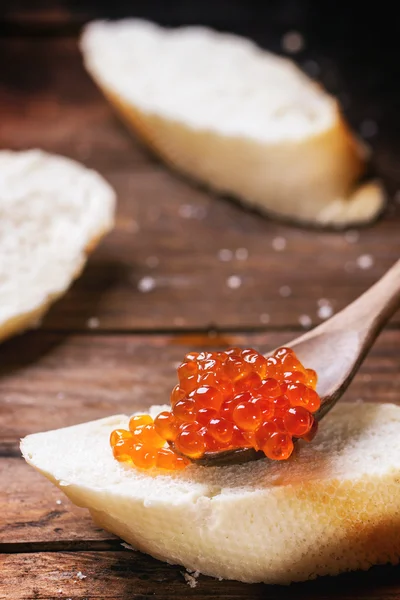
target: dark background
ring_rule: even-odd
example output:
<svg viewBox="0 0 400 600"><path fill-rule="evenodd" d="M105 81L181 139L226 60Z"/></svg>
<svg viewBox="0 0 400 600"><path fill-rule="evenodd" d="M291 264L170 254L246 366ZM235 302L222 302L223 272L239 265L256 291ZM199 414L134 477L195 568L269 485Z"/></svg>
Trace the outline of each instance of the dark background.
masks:
<svg viewBox="0 0 400 600"><path fill-rule="evenodd" d="M363 132L363 122L371 120L378 125L379 135L371 135L369 141L375 150L378 170L385 179L392 180L398 172L394 157L398 155L400 126L400 69L399 36L400 30L395 3L381 2L337 2L330 0L112 0L21 0L9 2L0 1L0 37L72 37L78 35L83 23L95 18L118 18L132 16L150 19L165 25L201 24L251 37L264 47L283 54L282 37L286 32L294 30L301 33L305 41L304 50L292 56L299 65L317 79L331 92L339 97L343 110L355 129ZM0 59L0 73L6 70L1 68L9 58L2 53Z"/></svg>

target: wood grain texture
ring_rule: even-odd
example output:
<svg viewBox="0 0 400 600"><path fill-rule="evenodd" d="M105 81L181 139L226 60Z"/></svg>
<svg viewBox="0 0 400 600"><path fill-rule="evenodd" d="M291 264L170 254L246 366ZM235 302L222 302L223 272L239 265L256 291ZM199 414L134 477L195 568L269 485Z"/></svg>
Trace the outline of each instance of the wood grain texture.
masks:
<svg viewBox="0 0 400 600"><path fill-rule="evenodd" d="M119 413L129 414L153 404L161 404L169 401L169 394L176 382L176 367L188 350L231 346L235 345L256 347L264 352L292 340L296 332L243 335L236 334L212 339L205 335L159 336L63 336L36 332L10 341L0 348L0 454L19 456L19 439L29 433L62 427ZM346 399L396 403L400 401L400 356L399 352L400 330L388 330L383 332L346 395Z"/></svg>
<svg viewBox="0 0 400 600"><path fill-rule="evenodd" d="M116 552L88 552L21 554L0 555L0 600L52 600L56 598L70 598L74 600L143 600L151 598L170 600L174 598L180 599L199 598L213 600L230 599L274 600L292 598L299 600L324 600L338 598L349 600L358 597L364 600L395 600L399 599L400 568L376 567L365 573L354 573L333 578L322 578L315 581L283 587L258 584L249 585L227 580L221 581L200 575L195 588L190 588L185 581L181 567L167 565L138 552L123 550ZM85 577L79 580L78 573Z"/></svg>
<svg viewBox="0 0 400 600"><path fill-rule="evenodd" d="M361 230L356 243L343 233L325 233L295 228L278 223L243 208L236 203L213 195L180 178L149 156L115 119L110 109L83 70L75 40L18 39L0 42L0 56L8 55L0 90L0 100L4 116L0 129L0 146L19 148L38 146L73 157L102 172L116 189L119 201L116 231L109 235L91 258L83 275L66 296L54 306L42 326L49 330L84 330L90 317L98 317L100 330L123 331L220 328L233 329L299 327L300 315L309 315L315 325L318 321L318 299L327 298L338 311L372 284L400 255L400 204L390 206L394 211L372 227ZM400 184L400 175L391 157L385 163L385 180L393 191ZM386 156L396 152L394 138L382 132ZM361 269L357 260L364 255L372 256L373 264L370 269ZM287 245L283 251L273 250L278 237ZM394 322L400 323L399 313Z"/></svg>

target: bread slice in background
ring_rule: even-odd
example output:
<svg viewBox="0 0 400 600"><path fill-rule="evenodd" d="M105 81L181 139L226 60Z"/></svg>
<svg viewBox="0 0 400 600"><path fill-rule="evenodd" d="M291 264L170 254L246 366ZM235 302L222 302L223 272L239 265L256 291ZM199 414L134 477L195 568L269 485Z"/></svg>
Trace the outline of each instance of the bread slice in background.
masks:
<svg viewBox="0 0 400 600"><path fill-rule="evenodd" d="M323 421L317 436L311 444L300 442L297 456L283 463L262 460L239 466L206 468L192 465L182 472L142 471L115 461L109 444L109 434L115 428L128 426L128 416L120 415L59 430L29 435L20 444L26 461L58 486L77 505L88 508L97 524L116 534L138 549L159 559L213 576L251 582L282 584L358 569L367 569L373 564L398 563L400 551L400 408L390 404L353 404L339 403ZM163 408L155 406L150 409L153 416Z"/></svg>
<svg viewBox="0 0 400 600"><path fill-rule="evenodd" d="M80 275L88 255L95 247L99 241L113 226L115 201L114 191L100 175L69 159L35 150L17 152L2 150L0 154L0 341L16 333L36 325L51 304L67 290L73 280Z"/></svg>
<svg viewBox="0 0 400 600"><path fill-rule="evenodd" d="M270 214L303 223L341 227L369 222L378 215L384 205L384 193L379 183L358 183L366 168L368 151L351 133L341 114L337 101L298 69L293 62L262 50L249 40L233 35L218 33L202 27L163 28L143 20L128 19L114 22L94 22L86 26L80 41L86 68L129 127L149 146L172 167L219 192L231 195L246 203Z"/></svg>

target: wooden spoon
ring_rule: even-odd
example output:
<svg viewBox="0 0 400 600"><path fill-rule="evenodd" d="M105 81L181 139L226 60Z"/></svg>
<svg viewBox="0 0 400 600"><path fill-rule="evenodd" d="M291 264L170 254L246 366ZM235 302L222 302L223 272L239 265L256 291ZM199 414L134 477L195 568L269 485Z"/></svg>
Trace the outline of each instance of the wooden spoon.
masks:
<svg viewBox="0 0 400 600"><path fill-rule="evenodd" d="M285 345L293 349L301 362L308 368L314 369L318 375L317 391L321 398L321 406L315 416L318 421L325 416L343 394L348 387L381 330L400 305L400 260L398 260L382 278L362 295L347 307L317 327ZM238 464L266 457L263 452L258 452L251 448L206 453L200 458L191 461L206 466L217 466Z"/></svg>

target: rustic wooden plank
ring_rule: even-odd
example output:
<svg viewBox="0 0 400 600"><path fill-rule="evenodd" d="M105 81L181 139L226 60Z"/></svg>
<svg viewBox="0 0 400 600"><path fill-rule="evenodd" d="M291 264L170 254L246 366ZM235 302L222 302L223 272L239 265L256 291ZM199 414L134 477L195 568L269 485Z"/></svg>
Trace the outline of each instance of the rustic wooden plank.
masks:
<svg viewBox="0 0 400 600"><path fill-rule="evenodd" d="M52 600L56 598L111 600L144 600L148 598L171 599L203 598L232 600L242 598L269 600L296 598L300 600L325 600L339 597L343 600L352 600L359 598L365 600L398 600L400 596L400 567L375 567L365 573L352 573L333 578L321 578L311 582L296 584L286 587L257 584L250 585L232 581L220 581L200 575L195 588L189 588L184 578L181 567L164 564L138 552L124 550L119 552L89 552L22 554L0 555L0 564L2 575L0 582L0 598L10 600Z"/></svg>
<svg viewBox="0 0 400 600"><path fill-rule="evenodd" d="M183 335L179 337L151 335L147 336L68 336L34 333L15 339L0 347L0 455L18 455L18 439L29 433L57 428L122 412L128 414L154 403L168 402L170 391L176 382L176 365L190 349L224 347L232 345L252 346L264 351L283 344L293 338L294 332L282 332L246 335L238 334L214 338L203 335L194 336ZM346 399L385 402L400 402L400 355L398 351L400 339L400 330L386 330L380 337L346 395Z"/></svg>
<svg viewBox="0 0 400 600"><path fill-rule="evenodd" d="M3 545L7 543L9 548L15 548L17 552L22 546L25 550L38 543L51 542L59 548L72 548L81 547L83 542L91 548L109 549L118 544L115 537L94 525L87 511L74 506L57 488L26 464L24 460L19 458L1 458L0 463L0 552L7 551ZM45 548L50 549L48 543Z"/></svg>
<svg viewBox="0 0 400 600"><path fill-rule="evenodd" d="M0 41L0 54L4 62L0 96L3 117L0 127L0 146L22 148L40 145L48 150L66 154L100 170L116 188L119 200L117 227L96 252L83 275L66 297L56 304L42 325L49 330L83 330L91 317L97 317L99 329L108 331L230 328L299 327L300 315L308 315L314 324L318 322L318 300L326 297L337 311L368 287L399 257L400 204L391 206L395 210L374 226L360 231L359 238L341 233L322 233L279 224L197 187L178 177L151 157L128 135L83 70L75 40L16 39ZM399 143L390 120L386 120L376 141L377 159L392 192L400 186L400 175L395 160ZM394 101L387 88L380 111L390 114ZM371 268L361 269L358 258L365 255L373 260ZM367 108L358 108L363 119L368 116ZM377 95L374 91L371 111L376 109ZM287 244L282 251L275 250L280 244Z"/></svg>

